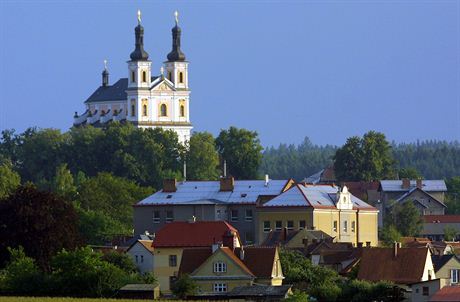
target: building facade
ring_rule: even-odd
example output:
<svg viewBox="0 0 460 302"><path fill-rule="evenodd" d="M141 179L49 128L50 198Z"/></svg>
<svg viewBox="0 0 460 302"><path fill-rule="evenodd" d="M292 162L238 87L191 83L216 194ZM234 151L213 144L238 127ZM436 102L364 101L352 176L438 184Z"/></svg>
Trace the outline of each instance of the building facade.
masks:
<svg viewBox="0 0 460 302"><path fill-rule="evenodd" d="M173 43L171 52L167 55L167 59L163 64L159 75L153 75L152 62L149 58L149 54L144 50L144 29L141 24L140 13L138 11L138 24L135 28L135 49L130 55L130 59L127 63L127 77L120 79L110 86L109 73L106 65L102 73L102 83L85 102L86 110L83 114L74 113L74 126L91 125L98 127L103 127L114 121L131 123L140 128L154 128L158 127L167 130L172 130L176 132L180 142L189 141L192 127L190 120L189 104L190 96L188 68L188 62L181 48L181 29L178 25L178 20L176 11L176 23L172 30Z"/></svg>

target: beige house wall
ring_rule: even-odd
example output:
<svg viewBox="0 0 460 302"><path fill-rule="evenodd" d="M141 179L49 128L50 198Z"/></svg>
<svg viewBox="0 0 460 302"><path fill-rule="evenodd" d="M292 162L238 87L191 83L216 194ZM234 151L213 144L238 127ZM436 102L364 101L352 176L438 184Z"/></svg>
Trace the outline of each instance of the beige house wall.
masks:
<svg viewBox="0 0 460 302"><path fill-rule="evenodd" d="M179 268L181 261L182 254L183 248L155 248L154 251L154 275L157 279L160 287L160 291L164 294L171 294L170 283L170 277L174 277L178 275ZM176 255L176 266L171 267L169 264L169 255Z"/></svg>
<svg viewBox="0 0 460 302"><path fill-rule="evenodd" d="M456 257L452 257L449 261L442 266L436 273L436 277L445 280L446 285L451 285L451 270L460 270L460 262Z"/></svg>

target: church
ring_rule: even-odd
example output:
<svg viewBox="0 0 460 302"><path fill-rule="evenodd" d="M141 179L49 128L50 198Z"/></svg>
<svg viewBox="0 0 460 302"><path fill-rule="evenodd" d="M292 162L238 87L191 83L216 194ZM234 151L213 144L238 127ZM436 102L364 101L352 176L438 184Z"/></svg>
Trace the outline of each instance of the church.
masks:
<svg viewBox="0 0 460 302"><path fill-rule="evenodd" d="M188 63L184 54L181 50L181 29L178 24L178 13L175 11L175 25L172 29L172 49L162 67L158 76L152 75L152 62L149 58L149 54L144 50L144 29L141 23L141 14L138 10L138 24L135 28L135 49L130 55L130 59L127 63L127 71L128 77L119 79L111 85L109 79L109 74L106 63L103 71L101 85L89 97L84 103L87 111L80 115L76 112L74 116L74 126L91 125L98 127L103 127L114 121L124 123L128 122L140 128L154 128L158 127L176 132L180 142L184 143L190 139L192 127L190 120L189 106Z"/></svg>

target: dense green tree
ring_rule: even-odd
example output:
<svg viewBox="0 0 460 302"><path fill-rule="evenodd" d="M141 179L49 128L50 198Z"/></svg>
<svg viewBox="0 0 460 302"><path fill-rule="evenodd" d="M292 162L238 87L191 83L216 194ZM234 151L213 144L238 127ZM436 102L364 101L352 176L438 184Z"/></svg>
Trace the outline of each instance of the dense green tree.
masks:
<svg viewBox="0 0 460 302"><path fill-rule="evenodd" d="M8 255L7 247L16 248L20 246L24 247L25 253L36 260L38 265L44 269L47 269L51 257L64 248L71 249L79 245L81 241L77 227L77 221L78 217L73 206L59 197L51 193L39 191L34 186L22 186L6 198L0 201L0 263L4 263Z"/></svg>
<svg viewBox="0 0 460 302"><path fill-rule="evenodd" d="M444 240L448 241L452 241L456 240L458 233L457 229L453 227L447 227L445 228L444 229Z"/></svg>
<svg viewBox="0 0 460 302"><path fill-rule="evenodd" d="M216 140L217 149L222 159L226 161L227 164L228 174L233 176L237 179L257 179L259 175L258 170L261 162L263 149L258 138L257 132L249 131L245 129L240 129L235 127L231 127L227 130L222 130Z"/></svg>
<svg viewBox="0 0 460 302"><path fill-rule="evenodd" d="M395 225L389 223L390 224L386 224L380 232L381 239L386 246L392 246L394 242L400 242L401 236L400 232L398 230Z"/></svg>
<svg viewBox="0 0 460 302"><path fill-rule="evenodd" d="M187 178L193 180L217 180L219 176L219 169L218 171L219 159L216 149L215 140L211 134L206 132L200 132L198 133L194 133L191 138L189 144L189 149L186 156L187 166Z"/></svg>
<svg viewBox="0 0 460 302"><path fill-rule="evenodd" d="M309 300L308 294L306 292L299 290L294 290L292 294L288 297L282 300L285 302L308 302Z"/></svg>
<svg viewBox="0 0 460 302"><path fill-rule="evenodd" d="M418 172L416 168L412 167L408 167L400 169L398 173L399 179L401 179L405 178L413 180L416 179L421 179L423 178L421 174Z"/></svg>
<svg viewBox="0 0 460 302"><path fill-rule="evenodd" d="M387 218L387 224L393 224L402 236L410 237L419 235L423 227L423 221L419 211L415 206L412 201L409 200L403 203L395 203L392 207L390 213Z"/></svg>
<svg viewBox="0 0 460 302"><path fill-rule="evenodd" d="M355 136L348 139L345 145L338 149L334 157L334 164L335 174L338 180L343 181L368 181L377 180L394 177L394 161L392 157L391 145L387 142L384 134L372 131L370 131L361 138Z"/></svg>
<svg viewBox="0 0 460 302"><path fill-rule="evenodd" d="M12 166L10 162L5 162L2 164L0 164L0 199L4 198L6 197L16 189L20 184L20 178L19 174L14 171L13 172Z"/></svg>
<svg viewBox="0 0 460 302"><path fill-rule="evenodd" d="M103 245L116 235L125 234L130 234L130 229L127 229L125 224L121 222L116 220L103 212L102 210L95 211L87 209L83 209L80 207L76 208L79 217L78 226L79 231L84 241L88 244L99 245Z"/></svg>
<svg viewBox="0 0 460 302"><path fill-rule="evenodd" d="M351 281L342 283L343 285L342 295L339 300L349 302L349 301L356 302L378 301L385 302L389 302L398 301L394 295L394 284L384 281L374 283L363 280L351 280Z"/></svg>
<svg viewBox="0 0 460 302"><path fill-rule="evenodd" d="M447 214L460 214L460 176L456 176L451 178L446 181L447 189L448 190L445 203L446 203L447 207Z"/></svg>
<svg viewBox="0 0 460 302"><path fill-rule="evenodd" d="M20 247L16 249L7 248L10 255L9 260L5 268L0 273L0 292L4 294L13 295L27 295L36 294L43 290L44 277L33 259L25 255L24 248Z"/></svg>
<svg viewBox="0 0 460 302"><path fill-rule="evenodd" d="M96 218L102 214L110 218L114 221L118 222L123 229L125 234L129 234L132 229L132 205L153 193L153 189L149 187L141 187L134 182L126 179L114 176L108 173L99 173L97 176L84 180L79 187L78 201L80 208L87 211L90 210L97 213L85 213L94 217L86 217L90 222L104 226L110 225L109 221L101 221Z"/></svg>
<svg viewBox="0 0 460 302"><path fill-rule="evenodd" d="M136 273L137 272L137 268L132 260L128 254L115 251L110 251L112 252L105 253L102 257L103 260L108 262L116 266L121 269L128 274Z"/></svg>
<svg viewBox="0 0 460 302"><path fill-rule="evenodd" d="M71 251L64 250L58 253L52 260L52 279L58 294L66 296L76 296L105 297L112 296L119 288L125 284L129 277L121 268L102 259L102 254L93 252L89 247L85 247Z"/></svg>
<svg viewBox="0 0 460 302"><path fill-rule="evenodd" d="M183 275L175 282L174 283L172 287L172 291L175 296L181 299L186 299L187 297L195 295L198 291L198 286L194 280L190 278L191 277L187 275Z"/></svg>
<svg viewBox="0 0 460 302"><path fill-rule="evenodd" d="M76 196L77 190L74 180L73 176L70 171L67 167L67 164L62 164L56 168L56 174L52 181L51 188L53 192L67 200L74 200Z"/></svg>

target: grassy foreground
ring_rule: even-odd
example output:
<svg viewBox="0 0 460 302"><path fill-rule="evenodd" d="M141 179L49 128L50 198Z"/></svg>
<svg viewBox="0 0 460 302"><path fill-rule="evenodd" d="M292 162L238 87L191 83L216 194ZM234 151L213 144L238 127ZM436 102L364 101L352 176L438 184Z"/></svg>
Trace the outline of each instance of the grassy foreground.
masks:
<svg viewBox="0 0 460 302"><path fill-rule="evenodd" d="M91 298L81 298L47 297L0 297L0 302L128 302L141 301L143 300L120 299L113 299Z"/></svg>

